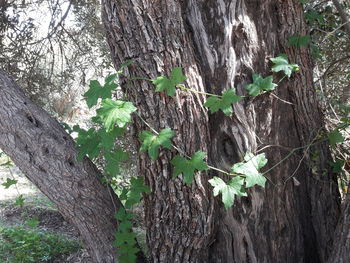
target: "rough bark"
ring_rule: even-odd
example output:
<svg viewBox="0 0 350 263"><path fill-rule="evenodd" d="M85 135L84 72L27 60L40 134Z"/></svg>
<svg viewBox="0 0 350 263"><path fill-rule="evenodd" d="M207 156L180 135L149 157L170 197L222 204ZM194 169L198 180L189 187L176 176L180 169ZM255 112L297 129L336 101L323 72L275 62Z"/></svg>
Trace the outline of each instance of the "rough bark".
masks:
<svg viewBox="0 0 350 263"><path fill-rule="evenodd" d="M123 84L130 98L135 103L144 119L158 130L168 126L177 132L175 143L189 155L198 150L208 151L208 163L224 170L241 159L245 151L255 151L265 145L270 167L282 159L294 148L309 144L322 130L322 117L318 108L312 84L312 67L307 50L288 47L288 36L306 34L302 8L297 0L190 0L186 1L166 0L153 1L139 0L103 0L103 15L112 56L116 67L131 57L135 62L129 69L128 74L132 76L152 78L168 72L175 66L183 66L188 79L185 85L191 89L219 94L226 89L236 88L239 95L246 95L243 85L251 80L251 74L255 72L265 76L269 73L269 58L285 52L293 63L300 64L300 72L280 83L275 95L293 104L285 103L269 93L253 98L247 98L234 107L235 113L231 118L219 113L210 115L203 106L205 96L178 91L174 98L154 92L154 88L150 83L139 81ZM249 192L249 197L240 199L231 210L225 211L220 203L214 200L207 180L214 172L197 175L193 186L185 186L180 178L172 179L172 167L168 164L175 153L162 151L158 161L152 162L145 154L140 157L139 168L153 192L145 198L148 244L153 262L326 262L329 255L332 239L339 213L339 199L337 186L327 164L330 157L326 143L296 152L267 175L269 180L265 189L256 187ZM135 129L136 135L147 127L136 119ZM311 152L318 153L318 161L312 161L310 157Z"/></svg>
<svg viewBox="0 0 350 263"><path fill-rule="evenodd" d="M116 249L113 245L114 234L117 230L118 225L113 216L121 204L112 190L101 182L101 174L92 162L87 158L80 162L76 160L77 154L75 144L73 140L56 120L49 116L45 111L34 104L26 97L22 91L8 75L0 71L0 147L13 161L28 178L32 182L52 201L56 204L60 213L78 229L89 252L95 263L116 263Z"/></svg>
<svg viewBox="0 0 350 263"><path fill-rule="evenodd" d="M334 245L331 256L330 255L328 263L345 263L349 261L350 251L350 194L347 194L346 200L344 202L343 206L342 215L338 223L337 229L334 236L336 237L335 242L334 240Z"/></svg>

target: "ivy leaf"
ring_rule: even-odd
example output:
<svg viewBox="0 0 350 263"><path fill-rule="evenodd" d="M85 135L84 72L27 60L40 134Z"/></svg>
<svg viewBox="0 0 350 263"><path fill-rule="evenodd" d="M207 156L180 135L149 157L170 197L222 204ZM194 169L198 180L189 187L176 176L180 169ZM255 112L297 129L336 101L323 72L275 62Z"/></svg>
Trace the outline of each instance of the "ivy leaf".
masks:
<svg viewBox="0 0 350 263"><path fill-rule="evenodd" d="M168 149L172 148L171 138L175 136L175 132L170 129L171 128L167 128L162 130L161 130L157 136L149 131L144 131L140 134L139 139L143 142L140 149L141 152L145 152L147 151L149 155L152 160L156 160L158 157L160 145Z"/></svg>
<svg viewBox="0 0 350 263"><path fill-rule="evenodd" d="M227 185L221 178L217 177L214 177L208 181L214 187L213 192L215 197L219 194L223 195L222 196L222 202L223 202L226 209L230 208L233 205L234 201L235 195L242 196L247 196L246 192L245 192L243 187L244 183L244 179L238 176L231 179Z"/></svg>
<svg viewBox="0 0 350 263"><path fill-rule="evenodd" d="M114 146L116 137L121 136L124 134L125 130L125 128L114 127L113 130L112 130L108 132L104 129L100 129L98 132L98 136L100 137L101 147L105 149L106 150L111 150Z"/></svg>
<svg viewBox="0 0 350 263"><path fill-rule="evenodd" d="M18 181L14 179L8 178L6 178L6 182L2 183L2 184L5 188L6 189L7 189L12 185L16 184Z"/></svg>
<svg viewBox="0 0 350 263"><path fill-rule="evenodd" d="M77 125L72 128L79 133L78 137L77 137L76 141L78 145L78 151L79 153L77 159L79 161L81 161L85 155L89 156L90 160L98 156L100 152L101 148L99 137L95 129L91 128L87 131L83 129L80 129Z"/></svg>
<svg viewBox="0 0 350 263"><path fill-rule="evenodd" d="M122 128L129 122L131 122L131 114L137 110L137 108L130 102L118 100L115 101L110 99L106 99L102 101L102 107L96 111L99 117L107 131L107 132L111 131L114 127L115 123L118 127Z"/></svg>
<svg viewBox="0 0 350 263"><path fill-rule="evenodd" d="M116 74L109 76L106 79L106 83L103 88L99 82L100 81L94 80L90 81L89 89L83 96L85 97L88 107L90 108L95 105L96 105L99 98L105 99L108 98L110 99L112 96L112 90L116 89L117 85L111 81L115 80Z"/></svg>
<svg viewBox="0 0 350 263"><path fill-rule="evenodd" d="M277 85L278 84L273 83L273 76L269 76L265 78L262 78L261 75L255 73L254 72L252 76L253 80L253 83L249 84L244 86L245 89L247 89L250 96L256 96L260 94L264 91L269 91L274 90Z"/></svg>
<svg viewBox="0 0 350 263"><path fill-rule="evenodd" d="M170 77L171 78L168 78L164 76L158 77L151 82L156 86L156 90L157 92L166 91L167 95L169 96L173 96L176 92L176 86L180 84L186 80L186 76L182 74L182 67L174 67L172 71Z"/></svg>
<svg viewBox="0 0 350 263"><path fill-rule="evenodd" d="M272 68L272 72L278 72L283 71L286 76L290 77L292 73L292 72L297 71L299 70L299 66L296 64L289 64L287 55L283 54L280 54L280 55L274 58L270 58L270 59L274 64L274 66Z"/></svg>
<svg viewBox="0 0 350 263"><path fill-rule="evenodd" d="M17 206L23 206L25 198L24 198L22 194L17 197L14 205Z"/></svg>
<svg viewBox="0 0 350 263"><path fill-rule="evenodd" d="M133 205L140 203L140 201L142 197L142 193L148 193L150 192L150 188L146 185L144 183L144 178L141 176L137 177L132 177L130 181L131 186L129 190L127 195L128 197L125 203L125 208L132 208Z"/></svg>
<svg viewBox="0 0 350 263"><path fill-rule="evenodd" d="M334 162L330 162L331 168L332 166L332 171L333 173L337 173L337 174L341 172L344 165L344 161L342 160L337 160Z"/></svg>
<svg viewBox="0 0 350 263"><path fill-rule="evenodd" d="M106 161L106 165L105 170L108 174L109 176L113 177L118 174L120 173L120 166L119 168L120 163L121 163L129 159L129 157L128 153L124 152L119 148L116 148L114 152L105 152L104 155Z"/></svg>
<svg viewBox="0 0 350 263"><path fill-rule="evenodd" d="M210 109L211 113L215 113L216 112L220 109L224 112L225 115L230 116L231 116L233 112L232 105L240 101L243 97L236 95L235 89L230 89L225 91L224 91L222 95L222 98L215 96L210 96L207 100L204 105Z"/></svg>
<svg viewBox="0 0 350 263"><path fill-rule="evenodd" d="M245 175L246 177L245 181L246 183L246 187L251 187L257 184L263 187L264 187L266 182L266 178L259 172L259 168L260 169L267 164L267 160L264 153L254 156L254 154L247 152L244 158L244 162L237 163L232 167L232 171L235 173Z"/></svg>
<svg viewBox="0 0 350 263"><path fill-rule="evenodd" d="M196 152L192 157L190 160L185 159L185 158L178 155L173 158L170 163L175 166L174 174L174 178L175 177L182 173L184 176L184 180L185 184L191 184L193 180L193 176L196 170L200 171L207 170L209 169L208 165L202 160L206 157L204 152Z"/></svg>
<svg viewBox="0 0 350 263"><path fill-rule="evenodd" d="M306 47L310 43L311 39L312 38L308 35L303 35L305 36L299 35L292 35L294 36L290 36L288 42L289 45L294 46L298 48L303 47L303 46Z"/></svg>
<svg viewBox="0 0 350 263"><path fill-rule="evenodd" d="M337 130L336 130L329 132L328 135L329 142L332 147L335 147L336 143L339 143L344 142L344 138L341 133Z"/></svg>

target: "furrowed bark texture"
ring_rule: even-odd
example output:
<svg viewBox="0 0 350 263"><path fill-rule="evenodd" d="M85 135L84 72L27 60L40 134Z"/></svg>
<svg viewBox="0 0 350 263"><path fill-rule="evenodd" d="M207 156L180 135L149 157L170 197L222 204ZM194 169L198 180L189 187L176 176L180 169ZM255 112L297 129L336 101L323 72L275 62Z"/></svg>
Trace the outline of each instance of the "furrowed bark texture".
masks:
<svg viewBox="0 0 350 263"><path fill-rule="evenodd" d="M337 230L334 235L336 238L334 242L334 245L331 256L330 255L328 263L345 263L349 261L350 249L350 194L347 194L347 195L342 212L342 215L338 223Z"/></svg>
<svg viewBox="0 0 350 263"><path fill-rule="evenodd" d="M274 94L267 93L255 98L247 98L234 106L234 114L229 118L221 112L209 114L203 104L206 98L200 94L178 91L173 98L155 92L154 86L145 81L126 82L123 86L145 120L157 130L168 127L176 131L175 144L188 155L200 150L208 152L208 164L228 171L233 164L241 160L245 152L264 148L268 158L270 167L282 160L294 148L310 144L322 131L322 116L318 108L312 84L312 67L307 50L288 47L289 36L306 34L301 4L295 0L190 0L186 1L166 0L153 1L139 0L103 0L103 15L112 56L116 67L129 58L136 61L129 69L128 76L152 78L169 73L172 67L183 66L187 77L186 86L197 91L219 94L230 88L236 88L238 95L248 95L243 86L250 81L253 72L266 76L271 74L269 58L285 52L291 62L300 65L300 72L281 82ZM172 179L172 168L169 162L176 152L161 151L159 160L153 162L145 155L141 155L139 165L140 171L152 189L152 194L145 197L148 245L153 262L326 262L333 242L332 238L339 214L339 198L336 184L327 164L330 157L326 143L297 150L267 174L268 180L265 189L255 187L249 191L249 197L239 199L231 210L223 211L221 202L213 200L211 189L207 182L208 178L218 174L213 172L196 175L194 184L186 186L180 178ZM147 127L136 118L135 137ZM317 158L309 158L312 151Z"/></svg>
<svg viewBox="0 0 350 263"><path fill-rule="evenodd" d="M0 148L6 153L28 178L32 182L52 201L56 204L60 213L78 229L92 258L98 263L116 263L116 249L113 245L114 234L117 230L117 221L112 217L121 205L114 192L101 182L101 175L92 162L87 158L80 162L76 161L77 153L74 141L64 130L60 124L43 110L31 102L17 85L5 73L0 71Z"/></svg>

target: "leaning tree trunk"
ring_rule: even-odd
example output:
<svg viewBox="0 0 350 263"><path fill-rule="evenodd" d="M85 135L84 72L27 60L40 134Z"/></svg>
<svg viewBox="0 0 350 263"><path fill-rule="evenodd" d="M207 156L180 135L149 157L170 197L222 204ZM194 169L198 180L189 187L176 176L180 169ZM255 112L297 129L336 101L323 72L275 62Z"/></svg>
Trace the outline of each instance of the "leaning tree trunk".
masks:
<svg viewBox="0 0 350 263"><path fill-rule="evenodd" d="M77 153L75 143L58 122L29 100L18 86L5 73L0 71L0 147L13 161L28 178L32 182L52 201L56 204L60 213L78 229L91 256L96 263L113 263L117 260L116 249L113 245L114 237L118 225L113 216L122 205L112 190L101 182L102 176L93 163L87 158L80 162L76 161Z"/></svg>
<svg viewBox="0 0 350 263"><path fill-rule="evenodd" d="M234 107L235 112L232 117L227 117L221 113L209 114L203 106L206 98L202 95L178 91L173 99L161 93L155 93L154 88L150 83L143 81L126 82L124 87L144 119L158 130L168 127L178 132L174 141L188 156L199 150L208 152L208 163L221 169L227 169L242 158L244 153L265 147L270 167L280 161L294 148L306 145L323 132L322 117L318 108L312 83L312 67L307 50L288 47L288 36L306 34L301 3L296 0L191 0L186 1L164 0L153 1L139 0L102 0L104 21L112 57L116 66L128 59L134 59L135 63L129 69L128 76L152 78L169 72L175 66L184 66L187 77L186 86L197 91L219 94L230 88L236 88L239 95L247 95L242 86L251 81L251 74L255 72L265 76L270 74L269 58L285 52L293 63L299 64L300 72L280 83L275 95L268 93L255 98L246 98ZM147 240L153 262L325 262L330 253L332 239L339 213L339 198L336 182L327 165L330 155L326 144L319 144L295 152L267 175L269 179L265 189L256 187L249 192L249 197L242 198L228 211L223 210L221 203L214 200L207 179L217 173L213 172L196 175L194 184L186 186L180 178L172 179L173 169L169 163L175 153L162 150L159 161L152 161L144 154L139 157L139 168L152 190L151 194L145 197ZM136 119L135 136L146 128L142 122ZM311 153L318 158L310 159Z"/></svg>

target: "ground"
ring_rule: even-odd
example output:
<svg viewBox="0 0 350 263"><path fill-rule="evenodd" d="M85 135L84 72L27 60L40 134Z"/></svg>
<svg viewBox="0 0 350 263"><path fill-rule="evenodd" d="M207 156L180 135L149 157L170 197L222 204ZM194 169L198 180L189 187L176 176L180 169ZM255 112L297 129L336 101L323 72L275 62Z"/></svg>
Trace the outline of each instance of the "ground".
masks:
<svg viewBox="0 0 350 263"><path fill-rule="evenodd" d="M7 189L4 186L0 185L0 227L19 225L24 225L27 220L33 218L37 218L40 222L37 230L63 235L69 239L79 241L79 235L75 228L67 222L64 219L56 209L54 204L49 200L32 184L24 177L16 167L4 167L0 166L0 184L6 181L6 178L16 179L18 182ZM64 255L60 258L55 259L52 263L92 263L92 261L85 249L81 248L78 252L73 253L69 255ZM18 206L14 204L19 195L21 195L25 198L23 206Z"/></svg>

